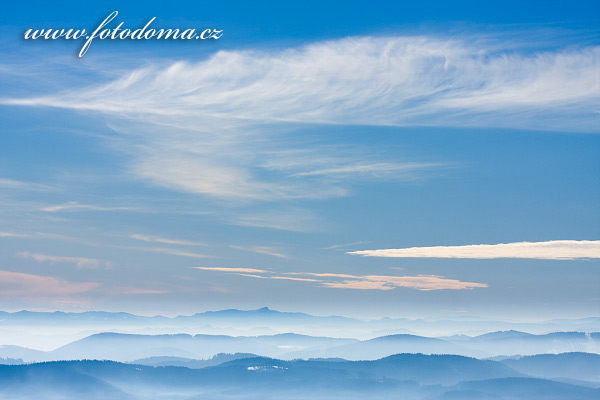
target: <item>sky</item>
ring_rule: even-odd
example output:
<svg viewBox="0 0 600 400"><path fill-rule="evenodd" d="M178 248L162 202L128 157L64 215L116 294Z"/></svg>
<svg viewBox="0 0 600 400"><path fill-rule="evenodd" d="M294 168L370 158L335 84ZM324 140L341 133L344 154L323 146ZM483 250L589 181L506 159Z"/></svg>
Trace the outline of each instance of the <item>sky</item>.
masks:
<svg viewBox="0 0 600 400"><path fill-rule="evenodd" d="M366 318L395 317L474 317L522 320L600 316L600 5L596 2L441 2L336 1L246 2L104 2L100 3L38 2L7 4L0 20L0 310L78 311L99 310L175 316L211 310L261 308ZM139 28L155 17L152 27L223 31L219 40L94 40L83 57L78 57L85 40L24 40L27 29L66 28L93 30L115 10L119 13L107 27Z"/></svg>

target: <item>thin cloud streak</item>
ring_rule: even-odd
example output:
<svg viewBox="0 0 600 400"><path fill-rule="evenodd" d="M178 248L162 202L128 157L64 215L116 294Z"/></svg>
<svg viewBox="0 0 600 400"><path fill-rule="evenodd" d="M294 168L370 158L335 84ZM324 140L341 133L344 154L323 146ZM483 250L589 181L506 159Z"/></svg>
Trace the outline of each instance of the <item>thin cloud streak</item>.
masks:
<svg viewBox="0 0 600 400"><path fill-rule="evenodd" d="M94 205L85 204L81 204L75 201L58 205L41 208L42 211L49 212L76 211L87 211L85 210L94 211L110 211L131 210L131 208L125 207L106 207Z"/></svg>
<svg viewBox="0 0 600 400"><path fill-rule="evenodd" d="M112 262L91 258L79 257L57 256L48 255L36 253L25 252L16 253L18 257L32 259L38 262L61 263L67 263L76 264L77 268L83 269L84 268L96 268L103 267L108 268L112 267Z"/></svg>
<svg viewBox="0 0 600 400"><path fill-rule="evenodd" d="M330 288L343 289L368 290L390 290L394 289L394 286L389 285L384 281L357 280L347 280L340 282L323 282L322 286Z"/></svg>
<svg viewBox="0 0 600 400"><path fill-rule="evenodd" d="M319 229L319 224L322 223L313 213L302 209L293 208L291 209L273 210L253 212L252 214L240 215L232 219L230 223L232 225L272 229L299 232L311 232Z"/></svg>
<svg viewBox="0 0 600 400"><path fill-rule="evenodd" d="M489 245L485 244L477 245L451 246L418 247L395 249L366 250L349 252L346 254L374 257L419 258L445 258L486 259L509 258L560 260L592 259L600 258L600 241L557 240L542 242L523 242Z"/></svg>
<svg viewBox="0 0 600 400"><path fill-rule="evenodd" d="M248 268L244 268L222 267L192 267L192 268L201 270L216 271L222 272L245 273L268 273L268 271L260 269Z"/></svg>
<svg viewBox="0 0 600 400"><path fill-rule="evenodd" d="M7 238L11 237L20 238L25 238L30 237L29 235L25 234L16 233L10 232L0 232L0 238Z"/></svg>
<svg viewBox="0 0 600 400"><path fill-rule="evenodd" d="M135 288L128 287L124 288L120 288L115 291L115 294L122 295L145 295L164 294L169 293L169 291L157 289L153 289Z"/></svg>
<svg viewBox="0 0 600 400"><path fill-rule="evenodd" d="M486 284L461 281L433 275L403 276L387 276L370 275L366 276L356 276L351 280L345 280L341 282L329 282L323 283L324 286L345 289L367 289L388 290L400 287L410 288L422 291L445 290L461 290L477 288L484 288L488 287Z"/></svg>
<svg viewBox="0 0 600 400"><path fill-rule="evenodd" d="M175 249L163 248L147 248L143 247L141 248L132 248L130 249L137 250L151 252L159 253L178 256L193 258L207 258L211 256L198 253L183 251Z"/></svg>
<svg viewBox="0 0 600 400"><path fill-rule="evenodd" d="M297 281L306 282L320 282L319 280L308 278L300 278L281 276L263 276L252 274L237 274L237 275L256 278L264 279L285 280Z"/></svg>
<svg viewBox="0 0 600 400"><path fill-rule="evenodd" d="M434 275L402 276L360 275L329 273L291 272L283 273L284 276L265 270L240 268L225 268L193 267L199 269L226 272L233 272L237 275L261 279L286 280L317 283L321 286L326 288L345 289L368 290L390 290L401 287L414 289L422 291L445 290L467 290L477 288L484 288L489 287L484 283L465 282ZM311 276L315 278L307 278L297 277L298 275ZM334 278L332 279L316 279L318 278Z"/></svg>
<svg viewBox="0 0 600 400"><path fill-rule="evenodd" d="M345 274L331 273L318 273L298 272L289 272L288 275L307 275L319 277L325 277L346 278L356 278L356 276L352 275Z"/></svg>
<svg viewBox="0 0 600 400"><path fill-rule="evenodd" d="M235 249L267 255L282 258L289 258L289 256L281 253L276 249L272 247L268 246L245 246L231 245L228 247Z"/></svg>
<svg viewBox="0 0 600 400"><path fill-rule="evenodd" d="M153 243L159 243L175 245L188 246L205 246L205 243L182 240L163 238L161 237L144 235L142 234L132 234L130 237L133 239Z"/></svg>
<svg viewBox="0 0 600 400"><path fill-rule="evenodd" d="M318 176L323 175L327 176L338 175L369 174L377 176L403 173L405 178L411 177L411 172L416 173L429 168L438 168L443 166L443 164L437 163L377 163L375 164L363 164L349 165L338 167L315 170L293 174L292 176Z"/></svg>
<svg viewBox="0 0 600 400"><path fill-rule="evenodd" d="M357 242L346 243L342 244L337 244L322 248L320 249L322 250L326 250L343 249L349 247L355 246L360 244L364 244L366 242L361 241L357 241Z"/></svg>

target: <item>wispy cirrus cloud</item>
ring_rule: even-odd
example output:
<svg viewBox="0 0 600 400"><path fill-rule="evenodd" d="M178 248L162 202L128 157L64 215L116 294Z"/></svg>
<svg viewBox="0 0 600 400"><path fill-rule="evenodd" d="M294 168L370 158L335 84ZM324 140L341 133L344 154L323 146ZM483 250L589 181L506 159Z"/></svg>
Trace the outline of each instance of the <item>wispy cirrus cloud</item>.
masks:
<svg viewBox="0 0 600 400"><path fill-rule="evenodd" d="M347 289L365 289L388 290L400 287L410 288L422 291L445 290L461 290L477 288L486 288L488 284L470 282L466 282L434 275L400 276L391 276L368 275L364 276L354 276L350 279L346 279L340 282L324 282L323 286L334 288Z"/></svg>
<svg viewBox="0 0 600 400"><path fill-rule="evenodd" d="M298 272L290 272L285 274L290 275L308 275L318 277L324 277L343 278L356 278L354 277L356 276L347 274L331 273L318 273Z"/></svg>
<svg viewBox="0 0 600 400"><path fill-rule="evenodd" d="M570 108L588 106L599 98L597 70L600 57L600 47L591 46L532 53L521 52L509 43L504 49L496 42L487 42L479 37L392 36L388 37L354 37L311 44L305 46L273 51L220 51L208 59L197 63L177 62L161 67L152 66L136 69L125 76L107 84L63 94L36 98L3 100L4 104L38 105L98 111L113 114L167 116L181 118L195 115L200 119L212 118L236 121L274 121L376 125L471 125L475 123L497 126L499 115L477 115L481 111L514 112L519 108L537 112L537 119L560 104ZM504 121L522 127L524 120Z"/></svg>
<svg viewBox="0 0 600 400"><path fill-rule="evenodd" d="M269 275L265 276L253 274L247 274L241 273L236 275L262 279L284 280L298 281L305 282L319 282L319 280L310 278L305 278L291 277L285 276Z"/></svg>
<svg viewBox="0 0 600 400"><path fill-rule="evenodd" d="M16 237L21 238L25 238L30 237L30 235L21 233L9 232L0 232L0 238Z"/></svg>
<svg viewBox="0 0 600 400"><path fill-rule="evenodd" d="M47 191L51 189L51 187L46 185L35 183L22 181L12 180L13 179L0 178L0 188L7 189L27 190L38 191Z"/></svg>
<svg viewBox="0 0 600 400"><path fill-rule="evenodd" d="M275 248L270 246L248 246L230 245L231 248L261 254L282 258L289 258L289 256L283 254Z"/></svg>
<svg viewBox="0 0 600 400"><path fill-rule="evenodd" d="M513 258L558 260L568 260L592 258L600 258L600 241L554 240L556 241L506 243L490 245L486 244L474 245L452 246L417 247L394 249L367 250L348 252L346 254L374 257L419 258L465 258L480 259Z"/></svg>
<svg viewBox="0 0 600 400"><path fill-rule="evenodd" d="M340 289L373 290L390 290L401 287L414 289L422 291L443 290L461 290L479 288L486 288L487 284L468 282L432 275L404 276L366 275L358 275L330 273L291 272L280 274L265 270L243 268L193 267L197 269L232 273L242 276L261 279L282 280L317 283L322 287Z"/></svg>
<svg viewBox="0 0 600 400"><path fill-rule="evenodd" d="M64 263L75 264L79 268L96 268L103 267L108 268L112 267L112 263L109 261L105 261L93 258L79 257L57 256L35 253L31 253L26 251L17 253L17 257L32 259L38 262L60 263Z"/></svg>
<svg viewBox="0 0 600 400"><path fill-rule="evenodd" d="M30 231L25 233L9 232L0 232L0 238L18 238L38 240L41 239L45 239L61 241L76 243L95 247L99 246L99 243L96 241L83 239L79 237L73 237L55 233L39 232L34 232Z"/></svg>
<svg viewBox="0 0 600 400"><path fill-rule="evenodd" d="M140 234L132 234L130 237L133 239L146 242L155 243L160 243L173 245L188 246L205 246L206 244L201 242L189 241L186 240L172 239L155 236L151 236Z"/></svg>
<svg viewBox="0 0 600 400"><path fill-rule="evenodd" d="M138 247L134 248L128 248L134 250L150 252L159 253L178 256L184 257L195 258L206 258L211 256L204 254L168 248L159 248Z"/></svg>
<svg viewBox="0 0 600 400"><path fill-rule="evenodd" d="M341 244L337 244L322 248L320 249L325 250L329 250L342 249L356 246L360 244L364 244L366 242L361 241L358 241L354 242Z"/></svg>
<svg viewBox="0 0 600 400"><path fill-rule="evenodd" d="M296 199L319 199L348 195L350 182L361 177L392 179L414 179L445 163L370 156L362 147L354 152L360 157L350 157L342 152L332 153L308 142L291 144L285 140L287 133L307 124L387 126L485 126L598 132L597 106L600 96L600 80L597 73L600 63L600 46L584 46L550 50L533 53L507 41L484 40L479 37L389 36L385 37L353 37L280 50L244 51L220 51L200 62L168 62L134 69L107 83L37 98L3 99L2 104L57 107L98 112L106 116L111 127L122 134L115 148L130 155L129 172L140 179L175 190L220 198L250 201L270 201ZM55 205L54 211L68 209Z"/></svg>
<svg viewBox="0 0 600 400"><path fill-rule="evenodd" d="M131 208L125 207L107 207L95 205L85 204L81 204L75 201L71 201L63 204L44 207L40 209L43 211L53 213L53 212L72 211L112 211L131 210Z"/></svg>
<svg viewBox="0 0 600 400"><path fill-rule="evenodd" d="M403 178L410 178L413 174L416 175L429 168L437 168L443 166L443 164L437 163L375 163L371 164L356 164L345 165L338 167L332 167L328 168L311 170L304 172L298 172L292 176L338 176L362 174L367 174L377 176L402 175Z"/></svg>

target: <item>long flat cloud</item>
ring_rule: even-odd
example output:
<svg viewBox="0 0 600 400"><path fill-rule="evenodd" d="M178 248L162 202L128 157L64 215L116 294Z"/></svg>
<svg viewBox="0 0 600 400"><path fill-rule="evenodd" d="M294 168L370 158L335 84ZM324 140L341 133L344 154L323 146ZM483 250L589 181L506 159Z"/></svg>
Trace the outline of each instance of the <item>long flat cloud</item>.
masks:
<svg viewBox="0 0 600 400"><path fill-rule="evenodd" d="M129 249L151 252L160 253L178 256L194 258L206 258L211 256L203 254L180 250L176 249L166 248L153 248L140 247L136 248L131 248Z"/></svg>
<svg viewBox="0 0 600 400"><path fill-rule="evenodd" d="M79 268L94 268L103 267L110 268L113 264L109 261L105 261L97 259L84 257L58 256L35 253L25 252L21 252L16 255L22 258L27 258L32 259L38 262L61 263L68 263L75 264Z"/></svg>
<svg viewBox="0 0 600 400"><path fill-rule="evenodd" d="M284 280L314 283L326 288L365 290L390 290L401 287L414 289L422 291L445 290L465 290L477 288L487 288L487 284L482 283L468 282L432 275L404 276L370 275L358 275L330 273L291 272L280 274L265 270L245 268L193 267L197 269L231 273L242 276L261 279Z"/></svg>
<svg viewBox="0 0 600 400"><path fill-rule="evenodd" d="M220 198L265 201L306 198L318 199L349 195L348 182L358 178L412 179L440 166L437 160L401 160L368 154L365 149L343 149L319 148L308 142L285 142L286 134L306 124L405 126L485 126L598 132L596 108L600 97L600 46L585 46L532 53L471 37L396 36L392 37L354 37L280 50L244 51L220 51L200 62L167 62L131 70L115 80L103 84L35 98L1 100L3 104L56 107L97 112L105 115L111 128L121 133L116 149L130 155L129 172L140 179L175 190ZM48 211L84 210L81 204L48 207Z"/></svg>
<svg viewBox="0 0 600 400"><path fill-rule="evenodd" d="M357 276L338 282L323 282L323 286L334 288L349 289L365 289L390 290L399 287L403 287L415 289L422 291L445 290L460 290L478 288L487 288L486 284L480 283L468 282L431 275L405 276L390 276L368 275L366 276Z"/></svg>
<svg viewBox="0 0 600 400"><path fill-rule="evenodd" d="M161 243L173 245L188 246L205 246L207 243L183 240L177 239L165 238L156 236L152 236L141 234L133 234L129 236L133 239L153 243Z"/></svg>
<svg viewBox="0 0 600 400"><path fill-rule="evenodd" d="M489 245L489 244L454 246L417 247L394 249L367 250L348 252L346 254L376 257L417 258L461 258L484 259L509 258L565 260L600 258L600 241L555 240L557 241L508 243Z"/></svg>
<svg viewBox="0 0 600 400"><path fill-rule="evenodd" d="M94 205L85 204L81 204L75 201L64 204L44 207L45 208L41 208L42 211L49 212L76 211L115 211L130 210L130 208L124 207L106 207Z"/></svg>
<svg viewBox="0 0 600 400"><path fill-rule="evenodd" d="M329 273L294 273L294 275L308 275L323 278L342 278L338 281L322 281L322 286L333 288L350 289L363 289L390 290L399 287L405 287L423 291L440 290L460 290L478 288L484 288L488 286L482 283L466 282L458 280L432 275L402 276L372 275L356 275Z"/></svg>
<svg viewBox="0 0 600 400"><path fill-rule="evenodd" d="M287 255L283 254L276 249L270 246L248 246L230 245L231 248L252 252L260 254L268 255L281 258L289 258Z"/></svg>
<svg viewBox="0 0 600 400"><path fill-rule="evenodd" d="M9 232L0 232L0 238L16 238L16 237L20 238L24 238L28 237L28 235L19 233Z"/></svg>

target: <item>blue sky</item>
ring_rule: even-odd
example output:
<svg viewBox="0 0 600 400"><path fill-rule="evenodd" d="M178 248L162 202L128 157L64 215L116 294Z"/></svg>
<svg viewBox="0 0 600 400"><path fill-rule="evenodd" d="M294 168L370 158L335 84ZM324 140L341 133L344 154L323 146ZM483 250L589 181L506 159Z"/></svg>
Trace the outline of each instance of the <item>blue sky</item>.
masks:
<svg viewBox="0 0 600 400"><path fill-rule="evenodd" d="M595 2L455 3L354 2L164 3L153 2L92 5L34 2L31 7L11 3L0 21L2 56L0 63L0 309L105 310L174 315L214 309L271 307L284 310L369 317L477 316L512 319L597 316L600 309L598 261L600 257L600 86L599 7ZM93 28L114 10L125 27L137 28L156 16L155 27L223 29L223 37L217 41L95 40L84 58L77 57L83 41L21 39L28 28Z"/></svg>

